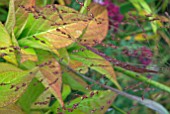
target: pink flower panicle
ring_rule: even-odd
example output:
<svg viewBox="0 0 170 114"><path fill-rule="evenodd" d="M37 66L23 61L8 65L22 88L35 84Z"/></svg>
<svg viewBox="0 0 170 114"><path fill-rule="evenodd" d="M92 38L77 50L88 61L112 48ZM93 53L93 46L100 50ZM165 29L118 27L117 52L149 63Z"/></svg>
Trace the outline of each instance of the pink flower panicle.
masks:
<svg viewBox="0 0 170 114"><path fill-rule="evenodd" d="M146 48L148 47L143 47L141 48L140 49L141 53L139 57L139 61L143 64L147 66L148 65L152 62L151 58L153 55L153 54L150 49Z"/></svg>
<svg viewBox="0 0 170 114"><path fill-rule="evenodd" d="M128 49L124 49L122 53L130 57L134 57L138 59L140 63L144 65L144 66L148 66L152 61L152 57L153 55L152 51L148 48L144 46L138 49L129 51Z"/></svg>

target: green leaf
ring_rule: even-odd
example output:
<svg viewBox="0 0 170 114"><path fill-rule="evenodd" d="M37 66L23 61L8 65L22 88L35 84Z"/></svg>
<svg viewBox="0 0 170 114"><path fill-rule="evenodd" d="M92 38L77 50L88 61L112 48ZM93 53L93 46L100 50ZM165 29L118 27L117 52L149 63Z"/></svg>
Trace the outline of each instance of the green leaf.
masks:
<svg viewBox="0 0 170 114"><path fill-rule="evenodd" d="M64 59L62 61L66 63L67 65L69 63L70 59L69 55L66 48L62 48L58 50L59 56L60 59Z"/></svg>
<svg viewBox="0 0 170 114"><path fill-rule="evenodd" d="M34 75L35 72L36 74L36 69L34 69L31 71L24 71L10 64L4 63L0 63L0 85L1 83L0 90L0 107L3 107L8 105L16 101L22 94L26 88L30 81ZM29 73L32 72L31 74Z"/></svg>
<svg viewBox="0 0 170 114"><path fill-rule="evenodd" d="M44 7L40 9L41 8L37 8L39 11L44 13L44 16L48 19L44 20L44 19L40 17L37 19L34 18L33 14L30 14L29 17L28 22L27 22L22 34L20 35L21 40L19 40L19 44L24 45L30 46L36 48L49 50L49 48L52 50L57 49L68 46L69 45L74 42L74 40L80 36L84 28L87 26L88 22L81 21L83 20L87 20L91 17L84 16L80 14L76 11L72 9L65 6L56 5L55 7L57 8L59 13L58 14L56 9L56 11L52 11L52 5L51 8ZM56 27L65 33L63 35L60 31L56 31ZM79 21L72 21L72 19L79 19ZM34 36L36 37L40 40L34 40L36 39L32 37ZM59 25L52 26L52 24L54 24L56 23ZM70 40L68 35L74 39ZM46 42L44 43L40 42L42 41ZM67 13L62 13L63 11ZM61 16L63 19L63 20L60 18ZM62 24L65 23L66 23L66 25Z"/></svg>
<svg viewBox="0 0 170 114"><path fill-rule="evenodd" d="M11 47L9 46L13 46L10 36L7 31L4 27L2 23L0 21L0 32L1 30L0 35L0 48L6 48L4 49L0 49L0 56L4 54L6 55L4 56L2 56L5 60L14 64L17 65L17 62L16 57L14 51L15 50ZM9 51L12 50L12 52Z"/></svg>
<svg viewBox="0 0 170 114"><path fill-rule="evenodd" d="M62 98L64 101L71 92L71 89L69 85L64 84L63 87Z"/></svg>
<svg viewBox="0 0 170 114"><path fill-rule="evenodd" d="M12 32L11 40L14 47L19 47L20 49L20 47L17 40L16 39L13 29ZM20 50L16 50L15 53L18 64L20 60L19 61L20 57L20 53L19 55Z"/></svg>
<svg viewBox="0 0 170 114"><path fill-rule="evenodd" d="M85 16L74 10L65 6L55 5L55 6L49 5L48 7L38 8L36 9L40 12L43 12L43 18L41 15L37 16L39 14L34 13L30 13L28 20L22 33L19 38L20 38L19 43L22 46L28 46L45 50L51 51L68 46L74 42L76 42L76 39L80 37L88 25L86 32L83 36L83 41L87 39L89 40L90 45L94 45L93 39L97 39L100 43L101 40L103 40L107 32L108 24L107 12L105 8L103 7L101 8L97 5L93 5L93 10L98 9L101 11L101 15L99 12L94 12L94 13L96 17L94 20L91 16ZM38 19L35 19L36 16ZM101 28L102 25L102 30Z"/></svg>
<svg viewBox="0 0 170 114"><path fill-rule="evenodd" d="M18 102L17 102L22 109L23 110L28 113L30 113L31 106L33 105L33 104L44 91L45 88L41 82L35 78L34 78L31 83L30 83L28 87L24 93L19 99Z"/></svg>
<svg viewBox="0 0 170 114"><path fill-rule="evenodd" d="M21 58L20 62L22 63L29 60L30 61L32 61L37 62L38 60L35 50L33 48L29 48L25 49L21 48L21 52L20 55L21 53Z"/></svg>
<svg viewBox="0 0 170 114"><path fill-rule="evenodd" d="M86 92L90 91L85 88L89 85L84 81L84 80L75 74L71 72L64 72L62 75L62 77L63 83L67 84L74 90L78 90L86 93ZM63 68L62 70L64 71Z"/></svg>
<svg viewBox="0 0 170 114"><path fill-rule="evenodd" d="M16 22L14 30L14 32L17 40L18 38L22 32L24 28L28 18L28 14L29 13L25 12L26 11L22 8L18 6L23 5L26 7L30 7L35 5L35 0L15 0L15 4L14 2L15 6L15 10Z"/></svg>
<svg viewBox="0 0 170 114"><path fill-rule="evenodd" d="M15 16L15 11L14 0L10 0L9 7L8 15L7 20L5 24L5 26L9 34L11 34L11 33L14 28L16 19Z"/></svg>
<svg viewBox="0 0 170 114"><path fill-rule="evenodd" d="M43 91L42 93L32 105L31 108L31 110L35 110L33 109L37 110L41 110L45 109L48 110L49 108L49 107L52 97L51 98L52 94L51 93L48 89L47 91ZM41 105L37 103L46 103L42 105ZM38 89L37 91L39 91Z"/></svg>
<svg viewBox="0 0 170 114"><path fill-rule="evenodd" d="M111 64L103 58L92 52L88 50L84 50L83 52L81 51L78 52L73 54L70 54L70 58L73 60L77 60L77 61L81 62L89 67L90 67L90 68L95 70L103 75L104 75L109 79L120 89L121 89L121 88L116 80L116 76Z"/></svg>
<svg viewBox="0 0 170 114"><path fill-rule="evenodd" d="M120 11L122 14L126 14L129 10L130 12L130 9L134 8L132 4L129 2L125 2L121 4L120 5Z"/></svg>
<svg viewBox="0 0 170 114"><path fill-rule="evenodd" d="M87 98L82 100L82 97L79 97L71 101L69 105L65 105L66 108L72 108L74 104L80 103L79 104L76 109L72 110L74 111L72 112L65 111L65 114L77 114L79 112L83 114L88 114L92 112L92 110L96 109L97 110L92 113L97 114L104 114L108 109L114 100L116 96L117 95L109 90L105 91L98 91L98 94L96 93L97 91L92 91L94 92L94 96L90 97L91 92L85 95L89 98ZM101 108L104 106L104 107L102 110Z"/></svg>

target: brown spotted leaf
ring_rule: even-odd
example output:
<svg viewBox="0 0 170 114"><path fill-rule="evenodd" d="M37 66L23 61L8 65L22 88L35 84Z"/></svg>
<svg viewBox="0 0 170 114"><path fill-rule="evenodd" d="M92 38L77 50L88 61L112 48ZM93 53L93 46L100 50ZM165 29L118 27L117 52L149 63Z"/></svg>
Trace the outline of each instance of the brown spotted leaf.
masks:
<svg viewBox="0 0 170 114"><path fill-rule="evenodd" d="M24 30L20 37L21 38L23 38L18 42L22 45L28 45L37 48L41 48L48 50L48 48L54 49L55 48L60 48L65 47L69 45L73 42L74 42L75 38L78 38L82 33L83 29L87 26L88 22L81 21L83 20L87 20L91 17L87 17L80 14L76 11L72 9L65 6L56 5L54 6L50 5L47 7L41 8L37 8L38 12L43 12L43 16L47 19L43 19L42 16L38 16L37 18L39 19L35 19L38 14L35 13L34 15L32 14L29 15L29 18ZM36 40L33 36L37 37L37 39ZM43 41L44 43L41 42Z"/></svg>
<svg viewBox="0 0 170 114"><path fill-rule="evenodd" d="M82 43L84 44L88 44L86 45L92 46L96 45L94 41L95 39L95 41L100 43L105 37L107 35L108 29L108 13L105 7L95 3L93 3L88 7L90 8L90 12L88 12L88 15L92 15L96 18L94 20L89 22L87 29L85 32L85 33L82 38Z"/></svg>
<svg viewBox="0 0 170 114"><path fill-rule="evenodd" d="M8 33L6 29L0 21L0 32L1 30L0 35L0 57L4 58L5 60L14 64L17 65L17 62L16 57L14 51L14 49L10 46L13 46L10 35Z"/></svg>
<svg viewBox="0 0 170 114"><path fill-rule="evenodd" d="M47 65L40 67L40 71L42 75L43 81L41 82L45 85L46 89L44 90L48 90L49 89L52 93L58 100L61 105L63 106L64 104L62 100L61 92L62 82L62 78L61 69L59 63L54 59L52 59L48 60L50 61L43 63Z"/></svg>
<svg viewBox="0 0 170 114"><path fill-rule="evenodd" d="M22 63L29 60L32 61L36 62L37 61L38 61L37 55L36 54L34 50L35 49L29 48L25 49L21 49L21 61L20 59L21 63Z"/></svg>
<svg viewBox="0 0 170 114"><path fill-rule="evenodd" d="M31 7L35 5L35 0L15 0L14 4L15 6L14 10L15 8L15 14L16 20L14 29L17 40L18 38L22 32L24 28L28 18L28 12L25 12L25 10L19 6L23 6L27 8L30 7Z"/></svg>
<svg viewBox="0 0 170 114"><path fill-rule="evenodd" d="M10 64L4 63L0 63L0 94L1 92L0 97L0 107L3 107L15 102L22 94L26 88L30 81L31 81L37 70L38 69L34 69L31 71L25 71L18 68L17 67Z"/></svg>
<svg viewBox="0 0 170 114"><path fill-rule="evenodd" d="M85 95L89 98L86 98L82 100L82 97L79 97L71 101L68 107L66 107L72 109L73 105L79 103L79 105L73 110L72 114L92 114L90 113L97 114L105 114L105 113L108 109L116 97L117 95L109 90L104 91L92 91ZM69 113L66 109L65 114L70 114L70 111ZM93 92L94 94L92 97L91 93Z"/></svg>
<svg viewBox="0 0 170 114"><path fill-rule="evenodd" d="M65 6L55 5L48 5L48 6L41 8L36 8L36 12L34 8L30 10L35 13L30 13L29 18L22 33L20 37L19 44L23 46L30 46L36 48L47 50L53 50L61 48L68 46L74 42L75 42L77 38L81 37L82 34L93 31L93 35L92 33L87 34L86 37L90 35L89 39L94 38L92 39L96 38L96 34L98 34L102 40L104 37L107 29L103 30L97 27L98 25L94 24L96 23L101 20L103 20L100 18L104 16L108 16L104 15L107 11L102 11L103 9L100 10L104 13L104 14L100 15L97 12L97 18L93 18L90 16L86 16L81 14L73 9L69 8ZM105 21L109 21L106 18L104 22L104 27L101 28L103 28L107 25ZM36 13L38 12L42 12L42 14L40 13ZM95 28L92 27L94 26ZM87 27L87 32L86 30ZM104 35L103 33L104 30Z"/></svg>
<svg viewBox="0 0 170 114"><path fill-rule="evenodd" d="M74 73L70 71L67 71L69 70L64 67L62 67L62 71L64 72L62 75L62 77L63 83L67 84L74 90L78 90L86 93L87 92L91 89L86 89L87 86L88 88L88 84L80 77Z"/></svg>
<svg viewBox="0 0 170 114"><path fill-rule="evenodd" d="M84 74L88 72L88 65L86 65L81 62L74 60L70 60L69 63L69 67L75 70L76 71Z"/></svg>
<svg viewBox="0 0 170 114"><path fill-rule="evenodd" d="M36 76L35 77L35 79L34 77L26 90L23 94L19 99L17 102L17 103L22 109L22 110L28 114L31 114L31 108L32 108L31 106L36 102L38 102L35 100L39 99L39 98L43 92L47 93L49 91L44 91L45 88L41 82L40 84L40 79L39 81L36 77L37 76L39 72L38 72ZM44 100L46 100L45 98Z"/></svg>
<svg viewBox="0 0 170 114"><path fill-rule="evenodd" d="M78 52L73 54L70 54L70 58L73 60L79 61L80 62L86 66L90 68L95 70L105 76L109 79L120 89L121 89L121 88L118 83L116 79L116 76L113 68L112 67L112 66L108 61L92 52L88 50L84 50L83 52L81 51Z"/></svg>
<svg viewBox="0 0 170 114"><path fill-rule="evenodd" d="M31 106L31 109L40 109L40 110L44 108L48 108L50 103L51 97L51 93L48 89L47 91L44 91L36 100ZM42 103L44 105L39 105Z"/></svg>

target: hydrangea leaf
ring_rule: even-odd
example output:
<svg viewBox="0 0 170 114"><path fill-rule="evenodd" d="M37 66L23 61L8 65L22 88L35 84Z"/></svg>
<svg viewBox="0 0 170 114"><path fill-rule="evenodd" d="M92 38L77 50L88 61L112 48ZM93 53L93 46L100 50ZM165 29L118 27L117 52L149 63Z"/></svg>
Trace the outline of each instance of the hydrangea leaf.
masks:
<svg viewBox="0 0 170 114"><path fill-rule="evenodd" d="M94 112L92 113L97 114L104 114L108 109L114 100L117 95L109 90L105 91L93 91L94 95L92 97L92 92L91 92L85 95L89 98L86 98L82 100L83 95L82 97L79 97L73 100L68 104L70 105L66 105L64 106L68 109L69 108L74 110L72 112L65 111L65 114L71 114L69 113L75 114L79 113L86 114ZM72 107L76 104L78 104L78 106L74 109Z"/></svg>
<svg viewBox="0 0 170 114"><path fill-rule="evenodd" d="M83 44L88 44L86 45L93 46L97 44L95 43L98 42L102 42L102 41L105 37L107 35L108 29L108 13L105 7L95 3L93 3L88 7L90 8L90 12L88 12L88 15L93 15L95 17L96 21L90 21L83 36L82 35L82 40L81 40ZM97 41L95 42L93 41Z"/></svg>
<svg viewBox="0 0 170 114"><path fill-rule="evenodd" d="M7 20L5 24L5 26L9 34L11 33L14 28L16 19L15 16L15 11L14 0L10 0L9 6L9 10Z"/></svg>
<svg viewBox="0 0 170 114"><path fill-rule="evenodd" d="M26 90L23 94L19 99L17 103L18 103L18 104L22 109L24 112L29 113L30 113L32 106L41 95L44 91L45 88L42 83L41 84L37 78L33 78L31 82Z"/></svg>
<svg viewBox="0 0 170 114"><path fill-rule="evenodd" d="M39 68L41 73L41 75L43 78L42 84L43 83L45 86L47 91L49 89L51 92L58 100L62 107L64 104L64 103L62 99L61 91L62 83L62 78L61 69L59 64L56 60L52 58L53 59L49 59L49 62L44 63L46 64L46 63L48 64Z"/></svg>
<svg viewBox="0 0 170 114"><path fill-rule="evenodd" d="M17 62L16 57L14 51L14 49L10 46L13 46L10 35L9 35L7 31L1 22L0 23L0 32L1 30L0 35L0 57L4 58L5 60L14 64L17 65Z"/></svg>
<svg viewBox="0 0 170 114"><path fill-rule="evenodd" d="M75 74L71 72L64 72L62 76L63 80L63 83L67 84L74 90L78 90L83 92L87 92L90 91L85 88L89 85L84 81L84 80Z"/></svg>
<svg viewBox="0 0 170 114"><path fill-rule="evenodd" d="M18 39L18 38L22 32L24 28L28 18L28 14L27 11L26 13L24 9L20 7L22 5L26 7L30 7L35 5L35 0L15 0L14 4L15 6L15 10L16 24L15 22L14 32L17 39Z"/></svg>
<svg viewBox="0 0 170 114"><path fill-rule="evenodd" d="M81 51L77 52L73 54L70 54L70 58L73 60L77 60L77 61L81 62L86 65L90 68L95 70L103 75L104 75L109 79L120 89L121 89L121 88L116 80L116 76L111 64L103 58L92 52L88 50L84 50L83 52Z"/></svg>
<svg viewBox="0 0 170 114"><path fill-rule="evenodd" d="M96 13L97 14L96 18L92 18L91 16L86 16L81 14L73 9L69 8L65 6L57 5L48 5L48 6L41 8L36 8L37 12L43 12L43 15L39 15L35 13L30 13L29 18L24 29L22 34L20 36L19 44L22 45L30 46L36 48L47 50L53 50L61 48L68 46L74 42L75 42L77 38L81 37L84 31L89 33L83 35L86 37L90 35L91 36L87 39L96 38L96 34L98 34L97 38L104 38L107 31L106 26L108 25L107 22L109 20L105 19L106 16L107 18L107 12L106 10L102 11L103 9L102 7L101 11L105 13L104 14ZM103 30L98 26L103 23L101 22L103 17L104 19L104 26L105 30ZM91 33L93 30L93 34Z"/></svg>
<svg viewBox="0 0 170 114"><path fill-rule="evenodd" d="M32 71L25 71L18 68L17 67L10 64L4 63L0 63L0 85L1 83L0 90L0 107L3 107L15 102L22 94L26 88L30 81L34 75L36 73L37 69L33 69Z"/></svg>

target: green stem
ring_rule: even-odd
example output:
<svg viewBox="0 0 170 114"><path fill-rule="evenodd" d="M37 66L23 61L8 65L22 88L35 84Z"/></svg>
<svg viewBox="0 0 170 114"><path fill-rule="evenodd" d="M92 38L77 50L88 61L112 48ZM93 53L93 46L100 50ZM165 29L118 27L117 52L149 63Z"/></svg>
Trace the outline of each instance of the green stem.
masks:
<svg viewBox="0 0 170 114"><path fill-rule="evenodd" d="M87 10L88 12L87 7L90 5L91 1L92 0L85 0L84 5L80 10L80 13L83 14L87 14Z"/></svg>
<svg viewBox="0 0 170 114"><path fill-rule="evenodd" d="M127 113L123 111L123 110L112 104L112 106L114 109L122 114L127 114Z"/></svg>
<svg viewBox="0 0 170 114"><path fill-rule="evenodd" d="M128 76L135 79L146 83L156 87L169 93L170 93L170 88L167 86L160 83L147 78L146 76L140 74L127 70L120 67L116 67L116 65L114 68L115 70L127 75Z"/></svg>

